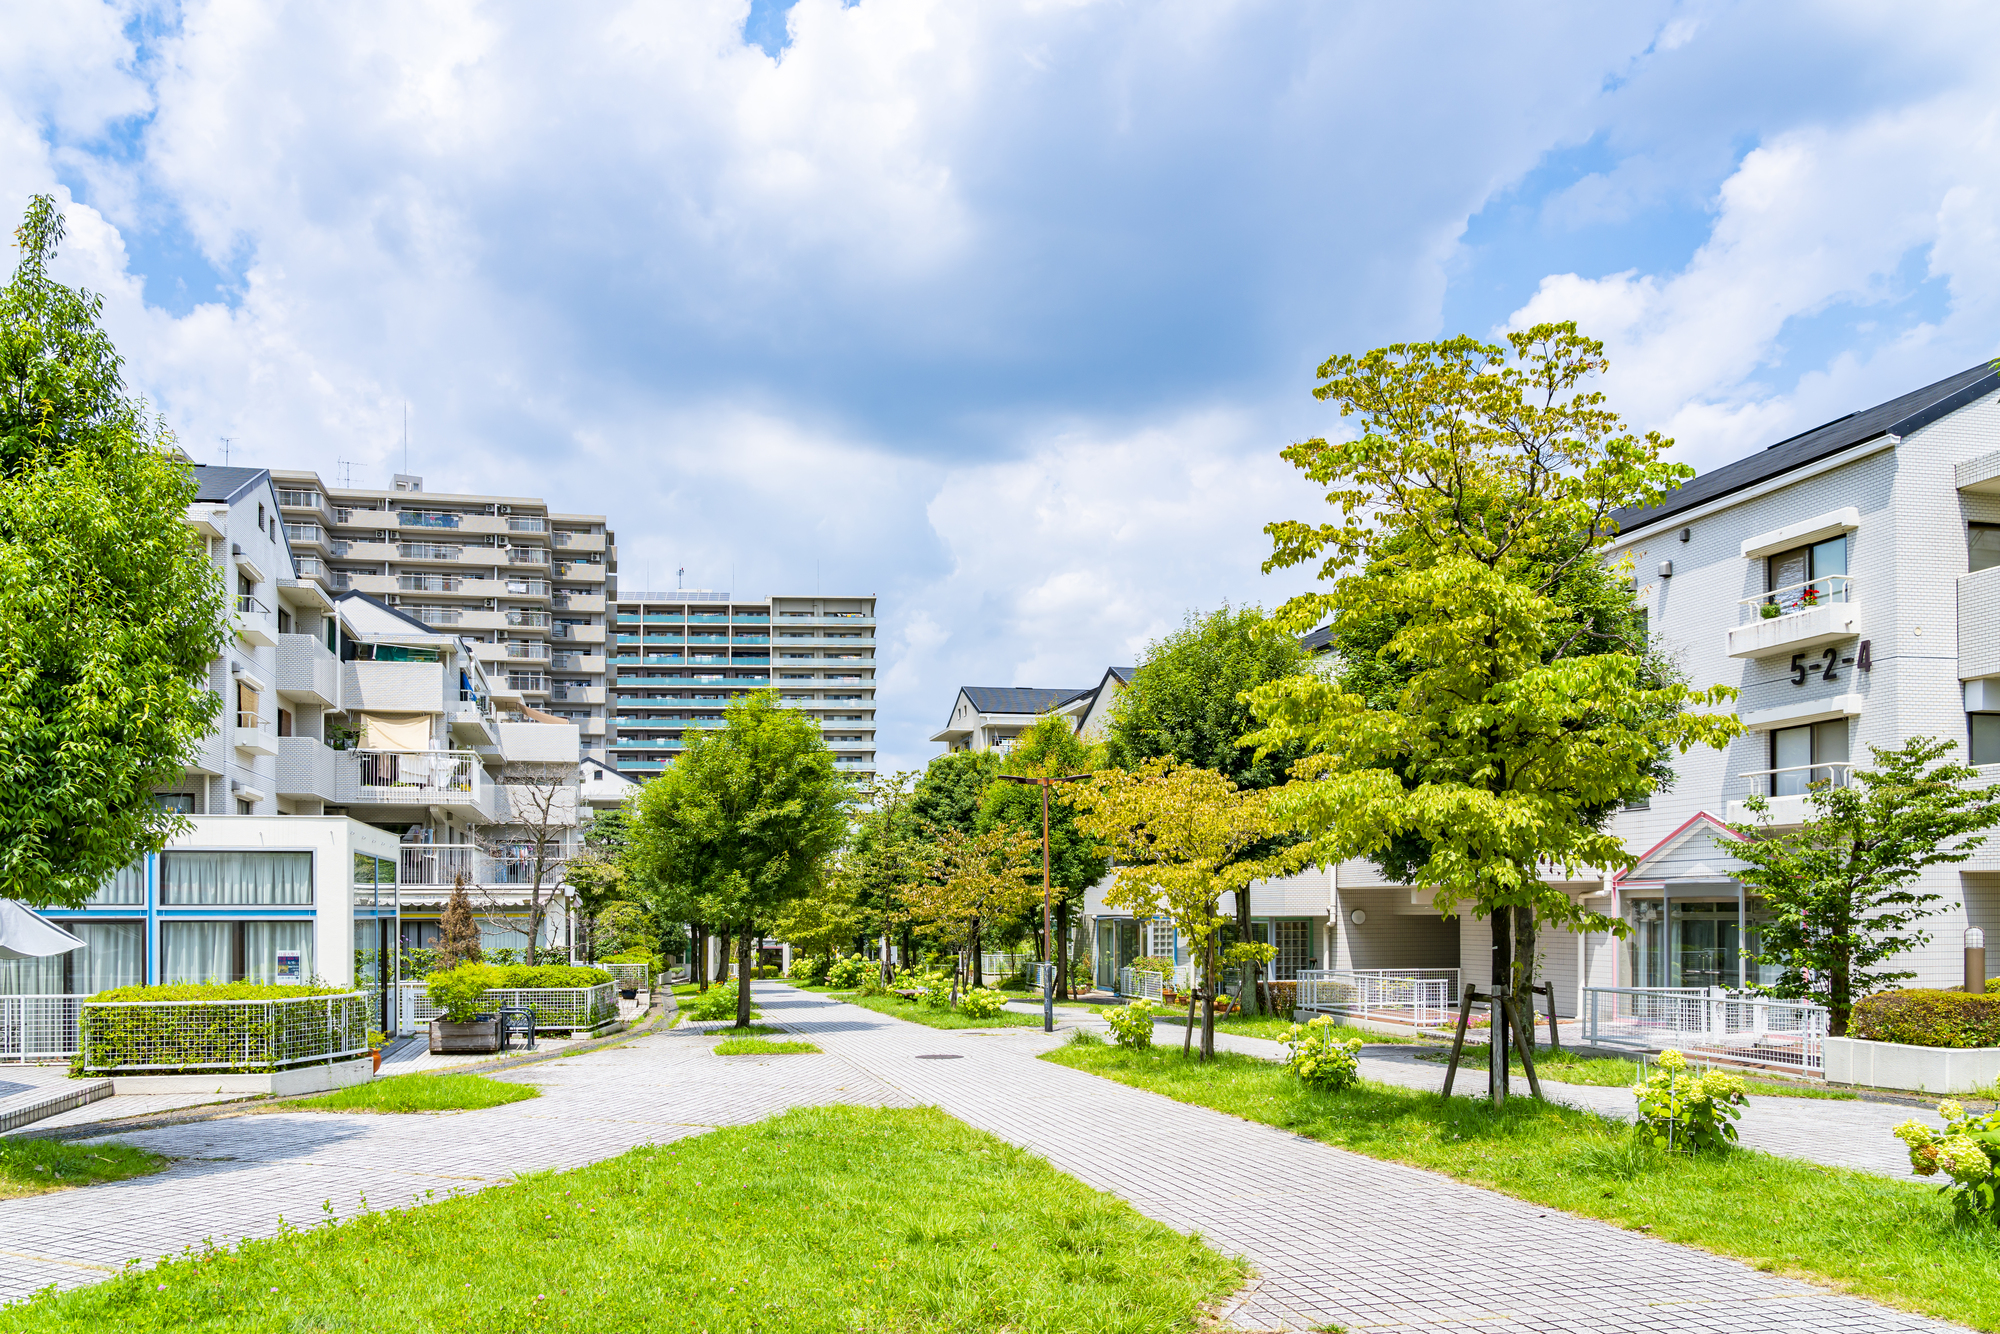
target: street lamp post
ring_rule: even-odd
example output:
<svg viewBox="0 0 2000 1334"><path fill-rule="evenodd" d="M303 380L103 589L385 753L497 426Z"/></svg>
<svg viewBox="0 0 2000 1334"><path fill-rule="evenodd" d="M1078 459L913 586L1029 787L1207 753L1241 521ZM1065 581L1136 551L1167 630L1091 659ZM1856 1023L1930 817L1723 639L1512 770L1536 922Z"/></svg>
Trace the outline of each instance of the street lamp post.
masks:
<svg viewBox="0 0 2000 1334"><path fill-rule="evenodd" d="M1002 774L1001 780L1039 786L1041 794L1042 830L1042 854L1044 878L1043 967L1044 1032L1054 1032L1053 997L1056 968L1055 955L1056 946L1051 926L1051 895L1049 801L1050 788L1054 783L1078 781L1090 775L1084 774L1037 777Z"/></svg>

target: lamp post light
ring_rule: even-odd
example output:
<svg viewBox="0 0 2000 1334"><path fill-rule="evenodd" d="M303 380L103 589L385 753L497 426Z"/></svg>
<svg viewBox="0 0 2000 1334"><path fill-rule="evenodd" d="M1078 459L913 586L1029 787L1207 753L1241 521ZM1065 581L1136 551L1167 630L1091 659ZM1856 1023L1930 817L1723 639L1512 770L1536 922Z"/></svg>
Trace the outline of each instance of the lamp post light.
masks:
<svg viewBox="0 0 2000 1334"><path fill-rule="evenodd" d="M1056 966L1054 955L1057 947L1053 937L1051 921L1051 898L1049 800L1050 787L1055 783L1079 781L1090 775L1081 773L1038 778L1018 775L998 775L1004 781L1038 785L1041 791L1042 833L1042 854L1044 878L1043 933L1044 955L1042 971L1045 1032L1053 1033L1053 995Z"/></svg>

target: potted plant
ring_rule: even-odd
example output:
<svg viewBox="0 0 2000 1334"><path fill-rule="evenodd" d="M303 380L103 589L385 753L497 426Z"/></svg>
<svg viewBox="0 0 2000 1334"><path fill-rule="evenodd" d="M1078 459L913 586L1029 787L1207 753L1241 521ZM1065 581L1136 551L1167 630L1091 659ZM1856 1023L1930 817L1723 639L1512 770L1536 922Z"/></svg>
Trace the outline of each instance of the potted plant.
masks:
<svg viewBox="0 0 2000 1334"><path fill-rule="evenodd" d="M1766 601L1760 605L1760 617L1767 619L1775 618L1783 614L1783 610L1776 601Z"/></svg>
<svg viewBox="0 0 2000 1334"><path fill-rule="evenodd" d="M498 1014L482 1009L484 997L502 981L499 969L485 963L467 963L451 969L432 973L427 980L427 991L432 1004L444 1013L430 1024L429 1049L433 1054L497 1052L500 1048L500 1026Z"/></svg>
<svg viewBox="0 0 2000 1334"><path fill-rule="evenodd" d="M371 1030L369 1036L370 1055L372 1059L374 1073L379 1073L382 1059L382 1052L387 1043L389 1035L384 1031Z"/></svg>

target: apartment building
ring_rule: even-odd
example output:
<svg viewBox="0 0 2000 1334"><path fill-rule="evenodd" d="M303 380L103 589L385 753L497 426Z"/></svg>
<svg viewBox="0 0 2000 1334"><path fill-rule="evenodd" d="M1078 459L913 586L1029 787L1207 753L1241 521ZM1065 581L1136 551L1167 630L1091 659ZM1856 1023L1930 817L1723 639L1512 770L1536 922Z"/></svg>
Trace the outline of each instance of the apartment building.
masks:
<svg viewBox="0 0 2000 1334"><path fill-rule="evenodd" d="M877 620L874 597L780 596L748 602L703 589L624 593L616 600L613 654L614 737L610 748L619 771L641 779L663 771L696 729L722 726L725 705L749 691L776 688L782 706L800 709L818 724L840 770L871 777L875 769Z"/></svg>
<svg viewBox="0 0 2000 1334"><path fill-rule="evenodd" d="M421 476L396 475L388 491L329 486L312 471L273 472L285 534L297 557L299 577L330 592L365 592L415 619L465 640L492 677L538 710L577 725L583 756L606 759L610 730L605 658L607 607L615 596L616 545L605 516L556 513L536 498L424 492Z"/></svg>

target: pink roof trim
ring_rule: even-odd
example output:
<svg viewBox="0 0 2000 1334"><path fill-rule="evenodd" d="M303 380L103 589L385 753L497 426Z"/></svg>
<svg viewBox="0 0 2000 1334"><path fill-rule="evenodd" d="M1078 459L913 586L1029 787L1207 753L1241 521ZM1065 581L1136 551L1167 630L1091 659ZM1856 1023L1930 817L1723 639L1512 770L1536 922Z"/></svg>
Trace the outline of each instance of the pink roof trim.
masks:
<svg viewBox="0 0 2000 1334"><path fill-rule="evenodd" d="M1696 825L1705 823L1720 833L1734 840L1748 842L1748 838L1706 811L1699 811L1640 856L1635 863L1635 868L1684 836ZM1619 872L1613 879L1614 885L1624 886L1628 872Z"/></svg>

